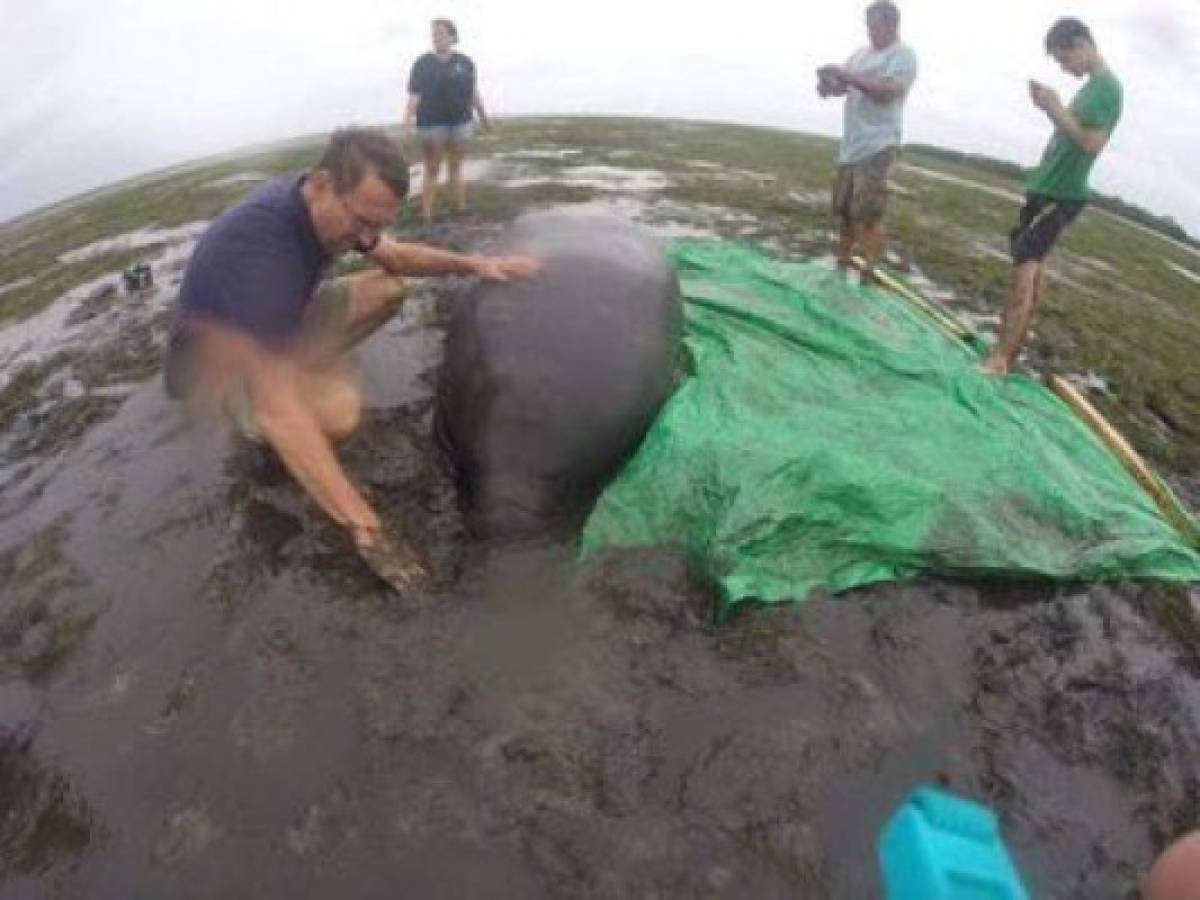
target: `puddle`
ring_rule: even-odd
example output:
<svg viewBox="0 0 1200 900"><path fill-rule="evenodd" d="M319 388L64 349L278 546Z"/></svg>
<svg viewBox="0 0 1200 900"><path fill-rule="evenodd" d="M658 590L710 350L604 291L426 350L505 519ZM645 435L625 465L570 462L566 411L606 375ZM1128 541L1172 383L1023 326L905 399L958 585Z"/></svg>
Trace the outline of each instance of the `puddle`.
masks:
<svg viewBox="0 0 1200 900"><path fill-rule="evenodd" d="M237 173L233 174L208 182L205 186L211 188L220 188L242 184L251 183L256 183L268 180L272 176L262 173L250 171L249 172Z"/></svg>
<svg viewBox="0 0 1200 900"><path fill-rule="evenodd" d="M560 160L583 154L581 149L573 148L531 147L531 148L518 150L495 154L493 158L500 160L510 159L517 160Z"/></svg>
<svg viewBox="0 0 1200 900"><path fill-rule="evenodd" d="M793 190L788 193L788 198L800 205L817 208L825 208L830 204L829 194L817 191L807 191Z"/></svg>
<svg viewBox="0 0 1200 900"><path fill-rule="evenodd" d="M1091 288L1065 273L1062 268L1056 267L1052 261L1045 269L1046 278L1051 281L1071 287L1083 294L1091 294Z"/></svg>
<svg viewBox="0 0 1200 900"><path fill-rule="evenodd" d="M575 187L589 188L600 191L619 193L646 193L662 191L672 184L664 173L656 170L632 169L602 165L587 165L567 168L553 175L521 177L506 180L501 183L507 187L518 188L549 184L559 184Z"/></svg>
<svg viewBox="0 0 1200 900"><path fill-rule="evenodd" d="M29 318L0 330L0 367L7 368L45 355L57 347L71 342L77 328L67 327L66 323L69 316L80 303L109 289L120 290L120 272L113 272L86 282L66 292L49 306Z"/></svg>
<svg viewBox="0 0 1200 900"><path fill-rule="evenodd" d="M208 224L208 220L198 220L173 228L163 229L148 227L114 237L100 240L62 254L58 258L58 262L66 264L81 262L99 256L146 247L165 244L173 244L198 238Z"/></svg>
<svg viewBox="0 0 1200 900"><path fill-rule="evenodd" d="M999 248L993 245L983 241L974 241L969 244L968 251L973 254L991 258L1003 260L1006 262L1011 262L1011 257L1007 250Z"/></svg>
<svg viewBox="0 0 1200 900"><path fill-rule="evenodd" d="M926 275L918 270L914 270L906 274L905 278L920 294L929 299L940 303L953 304L959 300L954 290L940 287Z"/></svg>
<svg viewBox="0 0 1200 900"><path fill-rule="evenodd" d="M929 169L909 163L899 163L899 169L916 174L929 179L967 187L1003 199L1013 201L1018 203L1023 202L1023 195L951 174Z"/></svg>
<svg viewBox="0 0 1200 900"><path fill-rule="evenodd" d="M1079 256L1078 259L1080 263L1091 268L1102 272L1116 274L1116 269L1112 264L1105 260L1088 256Z"/></svg>
<svg viewBox="0 0 1200 900"><path fill-rule="evenodd" d="M620 195L611 195L571 206L580 208L616 214L634 220L663 240L687 239L691 238L704 239L718 236L721 222L733 221L732 217L726 219L722 214L730 212L717 207L710 207L702 213L695 207L688 207L663 198L652 203L638 196Z"/></svg>
<svg viewBox="0 0 1200 900"><path fill-rule="evenodd" d="M132 296L124 289L120 271L113 271L82 283L63 293L47 307L30 317L0 329L0 368L11 368L38 360L52 352L77 342L84 329L91 327L92 316L79 317L77 313L87 304L102 301L111 296L117 299L101 315L118 311L125 299ZM174 296L174 289L181 281L183 269L195 246L196 237L177 239L148 261L154 277L155 287L136 295L151 310L159 308ZM197 234L203 230L202 223L193 223Z"/></svg>
<svg viewBox="0 0 1200 900"><path fill-rule="evenodd" d="M774 175L747 169L731 167L715 167L717 168L706 169L705 180L731 183L744 182L748 181L760 186L770 185L778 180Z"/></svg>
<svg viewBox="0 0 1200 900"><path fill-rule="evenodd" d="M36 279L32 277L25 277L15 281L0 285L0 297L6 293L20 289L33 283Z"/></svg>
<svg viewBox="0 0 1200 900"><path fill-rule="evenodd" d="M1090 371L1085 373L1069 373L1062 376L1076 387L1086 392L1106 395L1110 394L1109 385L1106 379L1094 372Z"/></svg>
<svg viewBox="0 0 1200 900"><path fill-rule="evenodd" d="M1164 264L1170 269L1186 279L1196 284L1200 284L1200 274L1193 271L1168 260L1164 260Z"/></svg>
<svg viewBox="0 0 1200 900"><path fill-rule="evenodd" d="M468 182L483 180L489 177L493 172L495 165L492 160L480 158L468 158L463 161L463 177ZM410 165L410 185L409 198L415 198L418 203L420 195L423 188L424 176L424 167L422 163L418 162ZM444 164L439 175L439 182L444 190L446 183L446 170Z"/></svg>
<svg viewBox="0 0 1200 900"><path fill-rule="evenodd" d="M956 311L955 316L973 330L982 334L990 334L995 332L999 326L1001 317L997 314L979 314L966 311Z"/></svg>
<svg viewBox="0 0 1200 900"><path fill-rule="evenodd" d="M1144 225L1107 210L1096 207L1091 205L1084 213L1101 215L1129 228L1136 230L1162 241L1177 249L1194 256L1200 257L1200 248L1183 242L1155 230Z"/></svg>

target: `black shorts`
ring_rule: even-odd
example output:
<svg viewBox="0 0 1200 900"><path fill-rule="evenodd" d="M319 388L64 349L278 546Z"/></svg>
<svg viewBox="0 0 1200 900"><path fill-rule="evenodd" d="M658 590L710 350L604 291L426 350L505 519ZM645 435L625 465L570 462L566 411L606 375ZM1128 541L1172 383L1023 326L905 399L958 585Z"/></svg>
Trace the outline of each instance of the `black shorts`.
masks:
<svg viewBox="0 0 1200 900"><path fill-rule="evenodd" d="M1010 251L1015 264L1033 261L1041 261L1047 255L1061 233L1079 214L1085 205L1085 201L1053 198L1038 194L1028 194L1020 212L1017 225L1010 234Z"/></svg>

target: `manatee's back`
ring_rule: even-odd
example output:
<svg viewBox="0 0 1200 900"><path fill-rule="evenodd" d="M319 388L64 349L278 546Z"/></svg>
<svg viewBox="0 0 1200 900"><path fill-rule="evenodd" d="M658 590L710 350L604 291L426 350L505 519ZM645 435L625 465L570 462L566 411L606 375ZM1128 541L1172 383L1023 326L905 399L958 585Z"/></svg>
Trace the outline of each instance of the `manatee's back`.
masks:
<svg viewBox="0 0 1200 900"><path fill-rule="evenodd" d="M533 254L543 259L544 267L535 277L506 283L481 283L453 310L439 390L437 416L439 436L458 469L468 521L475 532L525 532L572 520L587 510L599 489L638 444L673 387L682 319L677 280L660 242L624 218L595 212L550 211L525 215L510 225L497 252Z"/></svg>

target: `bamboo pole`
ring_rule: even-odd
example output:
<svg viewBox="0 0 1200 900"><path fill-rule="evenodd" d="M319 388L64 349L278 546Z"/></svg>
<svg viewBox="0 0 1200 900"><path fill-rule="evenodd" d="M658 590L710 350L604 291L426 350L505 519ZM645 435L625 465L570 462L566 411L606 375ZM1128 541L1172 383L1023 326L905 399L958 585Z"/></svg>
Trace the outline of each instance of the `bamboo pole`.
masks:
<svg viewBox="0 0 1200 900"><path fill-rule="evenodd" d="M1192 544L1200 547L1200 526L1197 521L1129 443L1078 390L1061 376L1049 374L1042 379L1048 388L1087 424L1151 498L1165 518ZM871 271L860 257L854 257L851 262L860 272L874 276L880 284L911 302L924 311L950 335L964 341L970 331L951 316L945 313L900 281L878 268Z"/></svg>
<svg viewBox="0 0 1200 900"><path fill-rule="evenodd" d="M937 307L903 283L880 268L870 269L861 257L852 257L851 262L860 273L873 277L883 286L913 303L935 321L939 326L951 336L964 342L970 331L967 327Z"/></svg>
<svg viewBox="0 0 1200 900"><path fill-rule="evenodd" d="M1043 378L1046 385L1082 419L1087 423L1139 484L1152 498L1165 517L1186 537L1194 544L1200 545L1200 527L1182 504L1129 443L1073 385L1061 376L1049 374Z"/></svg>

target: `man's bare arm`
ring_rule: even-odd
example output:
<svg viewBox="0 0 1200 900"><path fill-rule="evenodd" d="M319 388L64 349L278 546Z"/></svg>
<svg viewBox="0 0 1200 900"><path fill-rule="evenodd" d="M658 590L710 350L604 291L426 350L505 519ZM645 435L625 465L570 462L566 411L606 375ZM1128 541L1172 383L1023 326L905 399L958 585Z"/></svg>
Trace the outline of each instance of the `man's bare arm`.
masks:
<svg viewBox="0 0 1200 900"><path fill-rule="evenodd" d="M906 91L903 84L889 77L877 77L855 74L843 67L838 70L838 74L847 85L856 88L878 103L888 103L903 97Z"/></svg>
<svg viewBox="0 0 1200 900"><path fill-rule="evenodd" d="M402 120L402 128L407 131L413 127L417 111L420 101L420 94L410 93L408 96Z"/></svg>
<svg viewBox="0 0 1200 900"><path fill-rule="evenodd" d="M1087 153L1095 155L1101 151L1109 140L1111 129L1092 129L1084 127L1070 110L1063 105L1057 93L1050 88L1031 81L1030 92L1033 101L1048 117L1056 127L1063 132L1076 144Z"/></svg>
<svg viewBox="0 0 1200 900"><path fill-rule="evenodd" d="M369 254L370 258L392 275L437 275L460 274L477 275L488 280L505 281L512 277L527 277L536 273L540 267L538 260L527 256L490 256L462 254L422 244L400 242L382 234L379 242Z"/></svg>
<svg viewBox="0 0 1200 900"><path fill-rule="evenodd" d="M846 96L847 88L844 79L840 73L841 67L833 64L823 66L817 69L818 86L817 91L822 98Z"/></svg>

